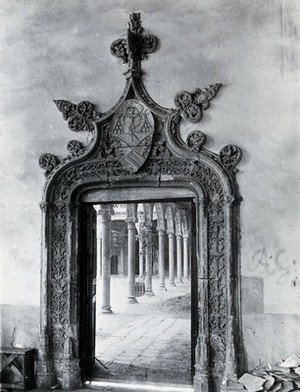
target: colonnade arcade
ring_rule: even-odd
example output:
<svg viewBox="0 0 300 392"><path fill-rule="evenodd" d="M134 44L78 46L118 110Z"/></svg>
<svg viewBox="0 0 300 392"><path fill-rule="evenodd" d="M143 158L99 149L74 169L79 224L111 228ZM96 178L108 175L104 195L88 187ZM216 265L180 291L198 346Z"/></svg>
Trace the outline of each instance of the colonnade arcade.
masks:
<svg viewBox="0 0 300 392"><path fill-rule="evenodd" d="M191 228L188 223L190 216L189 203L183 202L176 203L160 203L120 204L114 205L108 204L95 206L97 213L97 274L98 280L97 284L98 290L101 286L101 312L106 313L112 312L110 297L110 277L117 274L128 278L128 303L137 303L135 285L136 281L144 283L145 294L150 296L154 295L152 283L152 277L156 275L159 279L159 290L167 290L166 277L168 277L168 285L175 286L190 278L190 236Z"/></svg>

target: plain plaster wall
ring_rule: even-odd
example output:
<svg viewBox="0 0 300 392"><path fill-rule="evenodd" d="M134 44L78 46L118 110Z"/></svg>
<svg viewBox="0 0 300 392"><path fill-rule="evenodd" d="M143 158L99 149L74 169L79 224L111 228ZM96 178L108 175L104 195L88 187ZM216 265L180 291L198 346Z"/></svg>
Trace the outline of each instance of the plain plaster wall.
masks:
<svg viewBox="0 0 300 392"><path fill-rule="evenodd" d="M86 99L96 104L100 112L108 110L122 93L124 82L121 63L110 55L110 43L125 32L129 12L141 11L144 29L160 38L160 48L142 64L145 71L144 82L151 96L162 106L174 107L173 98L177 92L221 81L224 85L199 124L182 126L182 133L185 138L192 129L199 129L208 135L207 147L217 153L222 146L231 143L243 148L244 157L239 166L238 182L244 200L241 207L241 254L242 274L252 283L244 285L243 299L258 291L259 305L254 311L261 314L247 314L244 318L245 344L251 366L260 358L271 361L287 355L293 346L300 355L296 331L300 329L299 320L296 316L300 309L300 244L298 238L300 231L299 165L300 159L299 143L300 95L299 36L300 2L296 0L172 0L162 1L26 0L2 0L0 6L0 37L1 63L0 72L1 184L0 191L1 219L1 304L16 305L3 307L2 323L6 333L5 343L14 343L14 327L20 331L18 344L23 345L37 344L35 332L28 337L24 336L38 329L37 311L39 303L39 281L40 213L38 204L41 199L44 177L37 160L42 153L49 152L61 157L66 156L66 143L75 138L85 141L86 135L75 135L69 130L52 101L54 99L66 99L76 103ZM36 317L24 317L28 312L28 305ZM256 276L264 283L255 285ZM279 328L281 321L285 327Z"/></svg>

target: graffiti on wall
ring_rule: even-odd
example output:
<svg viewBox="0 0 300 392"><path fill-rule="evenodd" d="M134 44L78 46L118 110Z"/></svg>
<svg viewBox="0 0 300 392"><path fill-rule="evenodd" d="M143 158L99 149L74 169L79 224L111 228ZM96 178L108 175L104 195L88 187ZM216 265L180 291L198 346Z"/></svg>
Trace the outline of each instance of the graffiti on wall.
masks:
<svg viewBox="0 0 300 392"><path fill-rule="evenodd" d="M290 277L296 269L297 260L288 260L286 254L286 249L279 249L274 252L270 253L265 248L261 248L254 252L251 259L248 262L248 271L257 271L266 273L270 276L274 276L275 279L278 284L285 284Z"/></svg>

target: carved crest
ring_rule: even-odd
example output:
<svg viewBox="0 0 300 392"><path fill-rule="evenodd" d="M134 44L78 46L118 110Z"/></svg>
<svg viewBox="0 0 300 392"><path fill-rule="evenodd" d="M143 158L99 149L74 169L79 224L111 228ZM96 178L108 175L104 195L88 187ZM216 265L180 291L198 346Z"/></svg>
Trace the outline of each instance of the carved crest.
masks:
<svg viewBox="0 0 300 392"><path fill-rule="evenodd" d="M120 159L121 164L127 168L132 173L136 172L143 164L148 156L151 147L154 129L154 119L149 109L138 100L131 99L124 102L119 109L114 115L111 130L111 136L112 142L116 156Z"/></svg>

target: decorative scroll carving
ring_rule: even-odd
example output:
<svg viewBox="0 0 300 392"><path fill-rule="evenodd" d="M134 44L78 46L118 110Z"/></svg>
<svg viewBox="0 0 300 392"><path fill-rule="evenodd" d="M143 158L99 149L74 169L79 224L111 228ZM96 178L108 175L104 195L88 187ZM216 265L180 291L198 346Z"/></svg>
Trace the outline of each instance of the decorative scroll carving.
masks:
<svg viewBox="0 0 300 392"><path fill-rule="evenodd" d="M50 174L52 171L58 164L59 163L57 158L53 155L48 153L41 155L39 159L39 165L42 169L46 170L46 175Z"/></svg>
<svg viewBox="0 0 300 392"><path fill-rule="evenodd" d="M154 52L157 46L157 40L154 36L149 34L145 35L142 34L143 30L140 19L140 13L130 13L127 34L125 38L120 38L114 41L111 45L111 54L121 59L123 63L129 64L129 69L134 69L139 70L140 66L140 61L146 59L148 54Z"/></svg>
<svg viewBox="0 0 300 392"><path fill-rule="evenodd" d="M185 119L192 123L195 123L201 120L203 115L202 111L210 106L210 101L216 94L221 87L221 83L217 83L207 87L203 89L196 88L192 93L185 91L181 91L177 93L174 99L175 105L180 111L181 116Z"/></svg>
<svg viewBox="0 0 300 392"><path fill-rule="evenodd" d="M186 141L188 146L191 150L195 152L199 152L201 149L206 140L206 135L202 132L197 130L193 130L188 136Z"/></svg>
<svg viewBox="0 0 300 392"><path fill-rule="evenodd" d="M225 167L227 170L232 171L235 167L240 161L242 157L242 152L240 148L235 145L227 145L221 149L219 156L222 163Z"/></svg>
<svg viewBox="0 0 300 392"><path fill-rule="evenodd" d="M83 146L82 145L79 141L75 140L72 140L68 142L67 146L67 150L71 152L72 154L77 155L83 150Z"/></svg>
<svg viewBox="0 0 300 392"><path fill-rule="evenodd" d="M100 113L96 112L94 106L91 102L87 101L82 101L77 105L65 100L54 100L55 103L58 109L62 114L64 119L68 121L68 126L71 131L79 132L77 131L89 131L89 132L94 130L94 121L100 118Z"/></svg>

